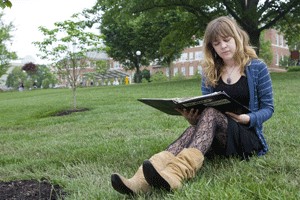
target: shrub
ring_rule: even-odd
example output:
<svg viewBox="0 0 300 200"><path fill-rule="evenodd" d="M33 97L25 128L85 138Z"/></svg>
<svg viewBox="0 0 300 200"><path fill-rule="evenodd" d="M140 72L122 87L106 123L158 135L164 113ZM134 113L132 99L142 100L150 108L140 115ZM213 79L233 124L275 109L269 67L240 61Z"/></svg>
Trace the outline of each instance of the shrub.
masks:
<svg viewBox="0 0 300 200"><path fill-rule="evenodd" d="M151 82L146 79L147 78L142 78L141 83L146 84L144 83L148 83Z"/></svg>
<svg viewBox="0 0 300 200"><path fill-rule="evenodd" d="M150 81L150 71L146 69L143 69L141 73L142 75L142 81L143 83L143 79L148 81L149 83Z"/></svg>
<svg viewBox="0 0 300 200"><path fill-rule="evenodd" d="M181 73L176 73L176 74L173 78L172 76L172 80L177 81L186 79L186 77Z"/></svg>
<svg viewBox="0 0 300 200"><path fill-rule="evenodd" d="M151 81L156 82L161 82L168 81L168 78L162 73L164 72L159 71L157 72L151 76Z"/></svg>
<svg viewBox="0 0 300 200"><path fill-rule="evenodd" d="M48 89L50 85L50 82L48 78L44 79L42 82L42 86L44 89Z"/></svg>
<svg viewBox="0 0 300 200"><path fill-rule="evenodd" d="M190 78L200 80L202 76L200 72L197 70L196 73Z"/></svg>
<svg viewBox="0 0 300 200"><path fill-rule="evenodd" d="M299 72L300 70L300 66L289 66L287 69L288 72Z"/></svg>

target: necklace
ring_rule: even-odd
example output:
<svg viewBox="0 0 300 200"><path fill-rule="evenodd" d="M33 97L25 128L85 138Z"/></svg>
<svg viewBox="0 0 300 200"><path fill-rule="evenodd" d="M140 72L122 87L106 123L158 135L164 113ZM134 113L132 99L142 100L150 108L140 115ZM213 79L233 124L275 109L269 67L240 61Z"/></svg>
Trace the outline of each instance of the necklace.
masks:
<svg viewBox="0 0 300 200"><path fill-rule="evenodd" d="M233 72L236 67L235 65L229 74L227 70L226 69L228 76L226 80L227 84L231 84L232 81L231 76Z"/></svg>

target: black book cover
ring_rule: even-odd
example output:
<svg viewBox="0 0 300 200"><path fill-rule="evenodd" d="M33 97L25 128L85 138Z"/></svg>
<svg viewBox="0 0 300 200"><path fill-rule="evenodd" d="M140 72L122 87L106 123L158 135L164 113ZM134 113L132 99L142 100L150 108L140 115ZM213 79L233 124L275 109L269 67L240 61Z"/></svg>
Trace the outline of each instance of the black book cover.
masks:
<svg viewBox="0 0 300 200"><path fill-rule="evenodd" d="M199 96L188 98L145 98L137 99L140 101L161 111L168 114L173 115L182 115L174 109L177 108L183 109L184 108L189 109L193 108L198 109L201 111L207 107L212 107L222 112L232 112L237 114L241 114L250 113L249 109L238 102L232 98L224 92L217 92L206 95Z"/></svg>

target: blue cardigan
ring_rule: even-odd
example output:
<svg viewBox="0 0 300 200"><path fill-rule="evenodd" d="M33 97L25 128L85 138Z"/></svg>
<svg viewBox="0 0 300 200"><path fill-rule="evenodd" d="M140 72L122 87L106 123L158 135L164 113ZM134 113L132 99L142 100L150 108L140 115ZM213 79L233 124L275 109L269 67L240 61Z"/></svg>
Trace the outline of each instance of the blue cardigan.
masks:
<svg viewBox="0 0 300 200"><path fill-rule="evenodd" d="M246 73L250 95L249 108L251 112L247 114L250 116L250 123L249 128L254 127L257 135L263 146L263 149L257 155L264 155L268 150L268 146L264 137L263 132L263 123L269 119L272 115L274 111L274 104L273 95L272 84L270 76L268 69L266 65L263 61L257 59L253 59L246 67ZM201 86L202 94L208 94L214 92L214 88L210 86L206 87L205 84L205 77L203 77Z"/></svg>

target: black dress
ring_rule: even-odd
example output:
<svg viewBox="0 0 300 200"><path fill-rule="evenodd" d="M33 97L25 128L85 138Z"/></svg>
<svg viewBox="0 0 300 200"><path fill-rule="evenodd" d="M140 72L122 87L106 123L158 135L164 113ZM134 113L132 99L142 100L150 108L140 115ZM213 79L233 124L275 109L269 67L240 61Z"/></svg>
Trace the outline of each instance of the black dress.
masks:
<svg viewBox="0 0 300 200"><path fill-rule="evenodd" d="M250 128L246 125L239 124L229 117L227 117L228 119L227 138L227 142L226 149L220 149L214 140L212 146L215 153L228 156L236 155L241 156L244 160L250 157L255 152L257 152L262 149L262 145L259 140L255 132L254 128ZM235 83L231 85L224 83L221 77L218 83L219 84L215 87L215 91L224 91L232 97L243 104L245 106L249 107L249 98L250 98L248 85L246 76L241 76L241 78Z"/></svg>

